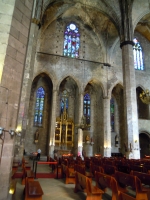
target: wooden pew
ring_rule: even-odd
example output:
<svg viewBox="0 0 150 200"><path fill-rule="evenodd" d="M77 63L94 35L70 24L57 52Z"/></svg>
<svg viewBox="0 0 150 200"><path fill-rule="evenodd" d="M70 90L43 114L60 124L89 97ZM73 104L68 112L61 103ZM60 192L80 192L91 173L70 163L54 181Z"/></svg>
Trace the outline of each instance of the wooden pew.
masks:
<svg viewBox="0 0 150 200"><path fill-rule="evenodd" d="M31 170L26 170L26 168L23 169L22 181L22 185L25 185L25 180L27 176L28 178L28 180L34 180L34 172Z"/></svg>
<svg viewBox="0 0 150 200"><path fill-rule="evenodd" d="M65 181L66 184L72 183L75 184L75 173L74 168L70 168L67 166L63 164L61 164L62 170L61 169L62 173L62 179L65 175L66 180Z"/></svg>
<svg viewBox="0 0 150 200"><path fill-rule="evenodd" d="M107 175L103 173L97 172L95 172L95 176L96 186L105 192L106 192L108 188L112 190L112 200L118 200L119 198L119 194L120 194L118 189L117 182L114 178L114 177Z"/></svg>
<svg viewBox="0 0 150 200"><path fill-rule="evenodd" d="M103 171L102 167L99 166L92 163L90 165L90 172L92 175L92 177L95 177L95 173L96 171L99 172L103 172Z"/></svg>
<svg viewBox="0 0 150 200"><path fill-rule="evenodd" d="M85 168L85 165L81 165L75 164L75 168L74 166L75 170L76 171L88 177L88 178L92 179L92 173L91 172L87 172Z"/></svg>
<svg viewBox="0 0 150 200"><path fill-rule="evenodd" d="M127 165L117 165L117 171L119 171L125 173L130 174L130 170L131 171L129 166Z"/></svg>
<svg viewBox="0 0 150 200"><path fill-rule="evenodd" d="M142 191L146 191L148 196L148 199L150 200L150 174L143 173L135 171L131 171L131 173L130 174L135 176L138 177L143 185L142 186Z"/></svg>
<svg viewBox="0 0 150 200"><path fill-rule="evenodd" d="M115 166L104 164L102 168L103 168L104 171L102 172L109 175L111 175L115 174L115 172L117 169Z"/></svg>
<svg viewBox="0 0 150 200"><path fill-rule="evenodd" d="M130 170L141 172L143 172L144 168L143 170L144 166L142 165L132 165L131 163L130 168Z"/></svg>
<svg viewBox="0 0 150 200"><path fill-rule="evenodd" d="M74 191L75 193L79 191L82 191L86 193L87 195L86 200L100 200L102 199L102 195L104 192L96 186L94 186L91 184L91 180L86 176L78 172L76 172L75 175L75 187Z"/></svg>
<svg viewBox="0 0 150 200"><path fill-rule="evenodd" d="M25 200L34 200L32 199L37 200L42 200L43 191L41 187L39 182L38 181L34 181L28 180L27 176L26 178L25 185Z"/></svg>
<svg viewBox="0 0 150 200"><path fill-rule="evenodd" d="M131 196L131 195L127 193L130 193L129 186L131 189L132 193L136 194L135 195L134 199L139 200L148 200L147 193L147 191L143 191L142 189L142 185L140 179L138 177L128 174L117 171L116 171L114 176L116 180L118 185L118 189L119 191L128 195Z"/></svg>

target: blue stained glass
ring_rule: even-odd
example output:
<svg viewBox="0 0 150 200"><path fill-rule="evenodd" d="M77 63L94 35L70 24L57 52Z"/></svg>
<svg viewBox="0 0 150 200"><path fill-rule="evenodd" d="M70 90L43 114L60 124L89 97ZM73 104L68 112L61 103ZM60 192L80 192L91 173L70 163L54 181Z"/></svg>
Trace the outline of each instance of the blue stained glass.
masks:
<svg viewBox="0 0 150 200"><path fill-rule="evenodd" d="M43 118L44 101L45 97L45 92L43 88L42 87L38 88L38 89L36 93L36 99L35 108L34 121L34 125L38 126L42 126Z"/></svg>
<svg viewBox="0 0 150 200"><path fill-rule="evenodd" d="M114 114L115 110L114 105L114 100L115 99L111 98L110 103L110 119L111 123L110 121L111 125L111 130L113 133L114 129L114 124L115 126L114 119Z"/></svg>
<svg viewBox="0 0 150 200"><path fill-rule="evenodd" d="M79 56L79 50L80 44L79 46L80 38L79 39L80 35L78 31L78 29L75 24L71 24L67 26L64 37L64 48L63 53L64 51L64 56L66 56L74 58L78 58Z"/></svg>
<svg viewBox="0 0 150 200"><path fill-rule="evenodd" d="M89 124L90 124L90 107L91 99L90 101L90 96L88 93L84 95L84 101L83 99L84 104L83 109L85 120L86 118L86 123Z"/></svg>
<svg viewBox="0 0 150 200"><path fill-rule="evenodd" d="M133 49L134 59L134 68L138 70L144 70L143 61L142 48L140 44L136 38L135 37L133 41L134 43Z"/></svg>

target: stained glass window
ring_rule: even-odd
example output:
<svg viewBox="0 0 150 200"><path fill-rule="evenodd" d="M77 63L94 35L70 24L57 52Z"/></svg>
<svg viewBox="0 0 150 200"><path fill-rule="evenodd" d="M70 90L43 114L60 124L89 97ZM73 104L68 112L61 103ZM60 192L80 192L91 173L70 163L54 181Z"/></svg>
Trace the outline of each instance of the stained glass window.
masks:
<svg viewBox="0 0 150 200"><path fill-rule="evenodd" d="M86 124L90 124L90 105L91 103L90 96L88 93L84 95L84 107L83 105L84 109L83 111L84 115L84 116L86 120Z"/></svg>
<svg viewBox="0 0 150 200"><path fill-rule="evenodd" d="M134 68L138 70L144 70L143 60L142 49L142 48L140 44L136 38L135 37L133 41L134 43L133 49L134 59Z"/></svg>
<svg viewBox="0 0 150 200"><path fill-rule="evenodd" d="M115 131L114 130L114 123L115 125L114 120L114 100L115 99L111 98L110 103L110 116L111 128L111 132Z"/></svg>
<svg viewBox="0 0 150 200"><path fill-rule="evenodd" d="M80 35L77 27L75 24L71 23L71 24L67 26L65 31L64 38L64 56L66 56L74 58L78 58L79 56L80 39Z"/></svg>
<svg viewBox="0 0 150 200"><path fill-rule="evenodd" d="M44 102L45 96L45 92L43 88L44 87L39 87L36 93L36 103L35 108L34 121L34 125L37 126L42 126L43 118Z"/></svg>

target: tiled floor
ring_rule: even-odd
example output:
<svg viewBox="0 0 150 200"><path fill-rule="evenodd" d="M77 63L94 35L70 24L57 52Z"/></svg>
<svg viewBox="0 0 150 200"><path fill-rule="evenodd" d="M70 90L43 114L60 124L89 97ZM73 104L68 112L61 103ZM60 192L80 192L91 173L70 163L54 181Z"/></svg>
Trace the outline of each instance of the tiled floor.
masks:
<svg viewBox="0 0 150 200"><path fill-rule="evenodd" d="M63 179L44 178L40 178L35 180L39 181L44 193L42 200L78 200L82 200L86 199L86 194L85 194L82 192L74 193L74 184L65 184L65 180ZM24 191L24 185L21 185L21 179L17 179L16 193L13 196L11 195L10 194L8 200L24 200L23 189ZM38 165L38 172L49 171L50 171L50 169L48 165L44 165L42 168L41 164L39 167ZM111 198L111 191L108 190L106 194L103 195L103 200L110 200ZM32 161L30 161L31 167L32 165ZM93 183L94 185L94 182Z"/></svg>

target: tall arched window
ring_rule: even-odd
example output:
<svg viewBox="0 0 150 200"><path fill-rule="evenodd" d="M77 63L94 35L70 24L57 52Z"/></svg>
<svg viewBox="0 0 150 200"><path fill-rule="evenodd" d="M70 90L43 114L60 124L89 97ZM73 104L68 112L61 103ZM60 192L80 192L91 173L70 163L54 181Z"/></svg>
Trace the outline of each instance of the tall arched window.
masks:
<svg viewBox="0 0 150 200"><path fill-rule="evenodd" d="M84 110L83 113L84 111L84 116L86 120L86 124L90 124L90 105L91 103L90 96L88 93L84 95L84 104L83 108L84 106Z"/></svg>
<svg viewBox="0 0 150 200"><path fill-rule="evenodd" d="M64 38L64 56L66 56L74 58L78 58L79 56L79 52L80 40L80 36L77 26L75 24L71 23L71 24L67 26L65 31Z"/></svg>
<svg viewBox="0 0 150 200"><path fill-rule="evenodd" d="M134 59L134 68L138 70L144 70L143 61L142 48L140 44L136 38L135 37L133 41L134 43L133 49Z"/></svg>
<svg viewBox="0 0 150 200"><path fill-rule="evenodd" d="M44 87L39 87L36 93L36 101L35 108L34 121L34 125L37 126L42 126L43 118L44 103L45 97L45 92L43 88Z"/></svg>
<svg viewBox="0 0 150 200"><path fill-rule="evenodd" d="M111 98L110 103L110 116L111 128L111 132L114 132L114 123L115 125L114 120L114 100L115 99Z"/></svg>

